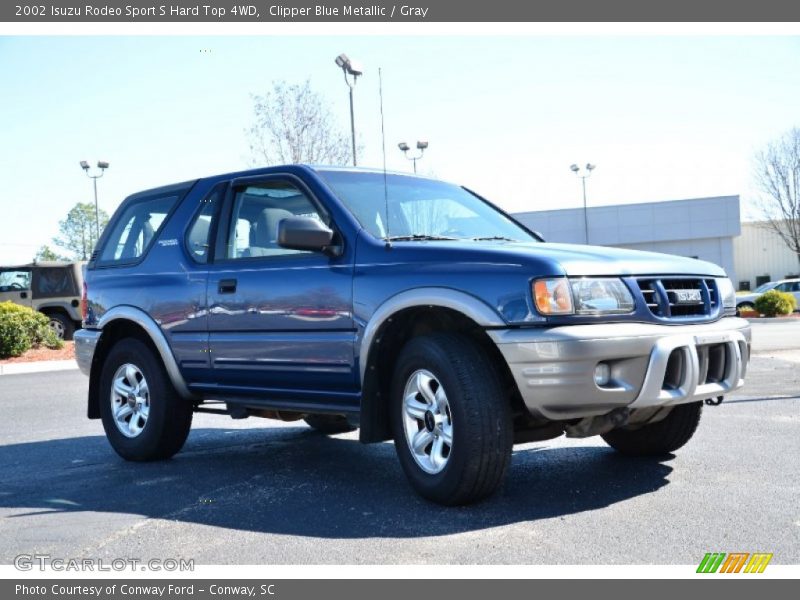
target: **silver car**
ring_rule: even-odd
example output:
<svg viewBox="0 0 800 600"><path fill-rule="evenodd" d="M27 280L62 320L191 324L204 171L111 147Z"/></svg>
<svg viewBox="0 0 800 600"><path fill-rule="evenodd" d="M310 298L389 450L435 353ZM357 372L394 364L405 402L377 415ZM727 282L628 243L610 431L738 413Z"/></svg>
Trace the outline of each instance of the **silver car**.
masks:
<svg viewBox="0 0 800 600"><path fill-rule="evenodd" d="M764 293L771 290L792 293L797 302L797 308L800 309L800 279L784 279L765 283L755 289L752 293L740 295L736 296L737 308L737 316L743 311L755 310L755 300Z"/></svg>

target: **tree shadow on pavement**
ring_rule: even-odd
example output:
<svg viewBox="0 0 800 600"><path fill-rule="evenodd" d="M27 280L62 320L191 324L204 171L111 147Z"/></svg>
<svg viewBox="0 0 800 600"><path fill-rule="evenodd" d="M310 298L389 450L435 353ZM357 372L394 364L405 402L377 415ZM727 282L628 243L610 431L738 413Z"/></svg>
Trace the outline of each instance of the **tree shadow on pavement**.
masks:
<svg viewBox="0 0 800 600"><path fill-rule="evenodd" d="M8 519L36 519L39 513L87 511L135 514L247 531L330 538L358 538L438 536L594 510L658 490L665 485L672 468L655 460L626 458L605 447L548 447L547 442L515 451L505 486L494 497L474 506L445 509L419 498L408 486L390 443L365 446L350 437L326 437L301 427L273 427L254 429L194 429L183 451L170 460L152 463L127 463L115 455L102 435L0 446L0 507L11 509Z"/></svg>

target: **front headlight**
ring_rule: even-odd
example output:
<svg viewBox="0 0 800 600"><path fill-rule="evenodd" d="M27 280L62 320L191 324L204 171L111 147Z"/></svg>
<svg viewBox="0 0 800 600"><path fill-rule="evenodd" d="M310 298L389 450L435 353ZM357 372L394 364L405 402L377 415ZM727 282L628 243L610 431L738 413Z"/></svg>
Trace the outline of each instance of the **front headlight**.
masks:
<svg viewBox="0 0 800 600"><path fill-rule="evenodd" d="M625 314L634 311L634 300L626 285L618 278L584 278L570 280L566 278L549 278L534 281L532 290L537 310L544 315L566 315L570 314L593 315Z"/></svg>
<svg viewBox="0 0 800 600"><path fill-rule="evenodd" d="M624 314L634 311L634 300L626 285L619 279L607 278L603 279L595 278L585 278L571 281L576 314Z"/></svg>
<svg viewBox="0 0 800 600"><path fill-rule="evenodd" d="M723 308L726 314L735 314L736 310L736 293L733 284L729 278L717 278L717 287Z"/></svg>

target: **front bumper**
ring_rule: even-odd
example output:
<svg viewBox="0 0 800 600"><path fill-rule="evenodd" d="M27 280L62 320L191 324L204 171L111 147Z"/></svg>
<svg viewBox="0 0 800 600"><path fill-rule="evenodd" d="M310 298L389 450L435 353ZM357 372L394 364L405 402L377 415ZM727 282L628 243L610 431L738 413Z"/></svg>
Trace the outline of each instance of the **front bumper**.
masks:
<svg viewBox="0 0 800 600"><path fill-rule="evenodd" d="M608 324L566 326L547 328L492 330L487 332L494 341L508 364L526 406L532 414L554 420L572 419L604 414L616 408L627 407L631 409L686 403L724 395L742 386L749 357L750 327L746 319L724 318L714 323L700 325ZM608 385L598 386L594 379L595 368L602 362L609 364L611 376Z"/></svg>
<svg viewBox="0 0 800 600"><path fill-rule="evenodd" d="M75 351L76 361L80 369L85 375L89 376L96 346L100 338L101 331L97 330L81 329L74 333Z"/></svg>

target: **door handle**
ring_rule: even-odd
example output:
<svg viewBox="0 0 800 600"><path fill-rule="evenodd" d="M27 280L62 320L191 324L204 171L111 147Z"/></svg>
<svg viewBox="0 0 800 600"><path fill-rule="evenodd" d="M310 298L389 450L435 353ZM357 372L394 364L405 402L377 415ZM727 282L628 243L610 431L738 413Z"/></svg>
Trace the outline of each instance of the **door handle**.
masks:
<svg viewBox="0 0 800 600"><path fill-rule="evenodd" d="M237 279L224 279L219 281L218 286L218 292L221 294L228 294L236 292L237 284Z"/></svg>
<svg viewBox="0 0 800 600"><path fill-rule="evenodd" d="M25 293L24 291L20 293L20 298L25 299L26 299L28 295L26 291Z"/></svg>

